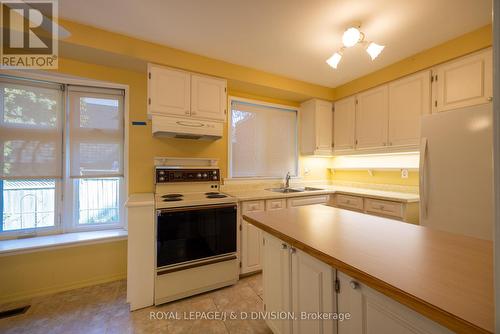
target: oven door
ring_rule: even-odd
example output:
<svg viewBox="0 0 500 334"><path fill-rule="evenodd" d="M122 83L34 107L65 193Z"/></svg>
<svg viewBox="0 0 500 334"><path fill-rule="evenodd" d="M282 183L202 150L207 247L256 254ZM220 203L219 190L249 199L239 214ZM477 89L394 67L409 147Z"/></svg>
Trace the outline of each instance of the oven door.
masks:
<svg viewBox="0 0 500 334"><path fill-rule="evenodd" d="M208 260L234 253L236 252L237 224L237 207L234 203L229 205L217 205L193 207L187 207L159 210L157 212L157 268L168 267L176 265L184 265L204 259Z"/></svg>

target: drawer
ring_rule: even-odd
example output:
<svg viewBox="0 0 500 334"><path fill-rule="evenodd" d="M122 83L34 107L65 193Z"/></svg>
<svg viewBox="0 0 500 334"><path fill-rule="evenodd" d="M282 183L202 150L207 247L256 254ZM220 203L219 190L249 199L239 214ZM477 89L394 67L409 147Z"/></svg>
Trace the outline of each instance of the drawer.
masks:
<svg viewBox="0 0 500 334"><path fill-rule="evenodd" d="M287 200L287 206L290 207L295 207L307 205L320 204L324 204L328 202L328 195L322 195L320 196L309 196L305 197L291 198Z"/></svg>
<svg viewBox="0 0 500 334"><path fill-rule="evenodd" d="M365 208L366 212L379 214L396 217L403 218L403 204L399 202L395 202L382 200L370 199L368 197L365 201Z"/></svg>
<svg viewBox="0 0 500 334"><path fill-rule="evenodd" d="M243 214L249 212L256 212L263 211L265 210L264 201L246 201L242 203L242 212Z"/></svg>
<svg viewBox="0 0 500 334"><path fill-rule="evenodd" d="M265 204L266 210L267 211L278 210L286 208L286 199L269 199L271 200L266 200L266 206Z"/></svg>
<svg viewBox="0 0 500 334"><path fill-rule="evenodd" d="M335 196L335 200L336 206L351 209L359 210L363 210L363 198L361 197L346 195L340 194L336 194Z"/></svg>

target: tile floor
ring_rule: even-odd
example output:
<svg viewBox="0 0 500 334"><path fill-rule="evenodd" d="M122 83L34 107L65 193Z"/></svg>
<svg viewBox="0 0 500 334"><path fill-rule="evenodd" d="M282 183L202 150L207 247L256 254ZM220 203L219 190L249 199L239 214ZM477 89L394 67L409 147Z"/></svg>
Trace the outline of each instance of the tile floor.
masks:
<svg viewBox="0 0 500 334"><path fill-rule="evenodd" d="M263 310L262 297L262 278L259 274L243 278L236 285L155 307L151 307L131 312L126 301L126 281L120 281L88 287L37 298L30 301L31 307L25 314L3 319L0 319L0 333L49 333L53 334L100 333L236 333L272 333L263 320L244 320L240 319L212 320L201 319L189 320L184 317L197 311L226 313L233 312L258 312ZM182 319L150 319L151 312L167 312L162 314L175 315ZM14 305L2 305L0 310L6 309Z"/></svg>

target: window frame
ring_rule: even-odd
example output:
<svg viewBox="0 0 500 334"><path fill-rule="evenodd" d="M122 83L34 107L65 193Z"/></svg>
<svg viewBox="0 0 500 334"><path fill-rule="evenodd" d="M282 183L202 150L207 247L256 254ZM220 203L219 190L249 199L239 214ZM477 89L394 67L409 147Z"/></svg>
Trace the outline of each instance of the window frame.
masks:
<svg viewBox="0 0 500 334"><path fill-rule="evenodd" d="M129 85L88 79L56 73L48 73L44 71L36 71L0 70L0 74L22 79L44 81L64 85L65 89L64 93L63 130L62 138L63 142L63 178L55 180L56 187L55 194L55 206L54 210L55 222L54 227L45 227L37 229L27 229L4 232L0 232L0 240L61 234L74 232L108 230L113 229L127 229L127 212L124 207L128 194L129 173L128 169L129 161L128 143L129 133ZM120 221L116 223L96 224L83 225L78 223L76 209L77 194L78 188L73 185L80 179L73 179L69 177L69 157L68 120L69 106L68 85L83 86L99 89L118 89L124 91L123 102L123 175L120 179L118 206Z"/></svg>
<svg viewBox="0 0 500 334"><path fill-rule="evenodd" d="M300 159L299 152L299 107L268 102L260 100L239 97L230 95L228 98L228 115L227 128L228 138L227 142L228 152L228 163L227 161L228 180L263 180L261 179L270 180L282 180L285 176L284 174L283 177L267 176L240 177L236 177L233 175L232 160L232 145L231 141L232 135L232 102L235 101L249 103L257 105L261 105L266 107L277 108L296 112L296 119L294 133L295 131L295 170L293 175L290 176L293 178L299 178L299 163Z"/></svg>

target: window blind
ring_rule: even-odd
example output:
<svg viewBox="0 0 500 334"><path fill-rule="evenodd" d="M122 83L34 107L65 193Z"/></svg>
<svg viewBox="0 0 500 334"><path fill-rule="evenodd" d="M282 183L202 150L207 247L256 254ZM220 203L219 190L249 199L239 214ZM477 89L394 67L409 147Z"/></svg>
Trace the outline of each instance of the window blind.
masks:
<svg viewBox="0 0 500 334"><path fill-rule="evenodd" d="M283 177L288 171L293 175L297 175L297 111L237 101L232 101L231 112L231 177Z"/></svg>
<svg viewBox="0 0 500 334"><path fill-rule="evenodd" d="M0 76L0 179L36 179L47 178L56 179L62 177L63 105L63 86L51 83L16 79Z"/></svg>
<svg viewBox="0 0 500 334"><path fill-rule="evenodd" d="M70 178L108 177L123 177L124 116L123 107L124 92L122 90L104 89L76 86L68 86L69 100L69 114Z"/></svg>

